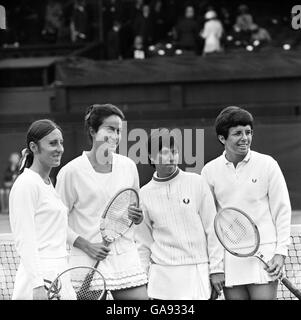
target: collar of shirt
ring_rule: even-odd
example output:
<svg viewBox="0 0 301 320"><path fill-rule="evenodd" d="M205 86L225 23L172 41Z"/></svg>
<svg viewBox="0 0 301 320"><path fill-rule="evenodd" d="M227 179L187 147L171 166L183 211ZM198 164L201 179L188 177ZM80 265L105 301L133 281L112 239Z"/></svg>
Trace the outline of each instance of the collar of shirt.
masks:
<svg viewBox="0 0 301 320"><path fill-rule="evenodd" d="M89 151L84 151L83 150L82 155L85 165L85 167L90 171L96 172L91 163L87 155L87 152ZM115 164L117 160L116 158L116 154L114 153L112 153L112 171L107 173L112 173L113 169L113 165L115 168L115 165L113 164Z"/></svg>
<svg viewBox="0 0 301 320"><path fill-rule="evenodd" d="M180 172L180 170L177 166L177 168L170 176L163 178L158 177L157 172L155 172L153 176L153 180L157 182L166 182L171 180L175 178Z"/></svg>
<svg viewBox="0 0 301 320"><path fill-rule="evenodd" d="M251 156L251 151L250 148L248 152L242 161L239 163L244 162L246 163L250 160ZM229 161L226 157L226 151L224 151L223 154L223 159L225 164L228 165L232 163L232 162Z"/></svg>

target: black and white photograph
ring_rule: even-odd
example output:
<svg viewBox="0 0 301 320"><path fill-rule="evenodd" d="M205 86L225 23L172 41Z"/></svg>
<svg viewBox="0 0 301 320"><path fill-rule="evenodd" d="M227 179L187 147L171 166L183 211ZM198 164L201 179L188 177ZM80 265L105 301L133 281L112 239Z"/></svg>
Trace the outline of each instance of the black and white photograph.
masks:
<svg viewBox="0 0 301 320"><path fill-rule="evenodd" d="M295 300L301 299L301 1L246 0L0 0L0 300L97 300L102 314L113 319L117 316L146 317L173 316L199 317L201 300L224 305L229 300Z"/></svg>

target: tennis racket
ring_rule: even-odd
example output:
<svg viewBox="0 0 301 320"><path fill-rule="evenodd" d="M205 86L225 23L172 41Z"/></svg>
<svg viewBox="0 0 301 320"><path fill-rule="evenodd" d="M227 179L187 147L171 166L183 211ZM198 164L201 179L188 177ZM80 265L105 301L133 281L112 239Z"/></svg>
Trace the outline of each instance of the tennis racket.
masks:
<svg viewBox="0 0 301 320"><path fill-rule="evenodd" d="M91 267L85 266L79 266L70 268L62 272L51 282L49 287L45 287L47 291L48 300L105 300L106 296L106 283L104 278L102 274L97 270ZM84 284L87 274L90 275L89 283ZM50 281L45 280L48 284Z"/></svg>
<svg viewBox="0 0 301 320"><path fill-rule="evenodd" d="M135 189L131 188L125 188L118 191L110 201L106 207L101 217L100 230L103 239L103 243L107 246L123 235L129 230L133 223L133 222L128 216L128 210L129 206L135 206L139 207L139 194ZM86 277L82 286L89 287L91 281L93 277L93 269ZM98 267L100 260L98 260L94 266L94 270Z"/></svg>
<svg viewBox="0 0 301 320"><path fill-rule="evenodd" d="M214 223L215 232L220 242L227 251L231 254L238 257L249 257L253 256L262 261L264 265L268 266L268 263L263 254L259 251L260 241L260 235L257 227L253 220L244 212L242 210L232 207L227 207L218 212L215 218ZM301 291L296 287L282 274L280 280L287 288L290 291L300 300L301 298Z"/></svg>

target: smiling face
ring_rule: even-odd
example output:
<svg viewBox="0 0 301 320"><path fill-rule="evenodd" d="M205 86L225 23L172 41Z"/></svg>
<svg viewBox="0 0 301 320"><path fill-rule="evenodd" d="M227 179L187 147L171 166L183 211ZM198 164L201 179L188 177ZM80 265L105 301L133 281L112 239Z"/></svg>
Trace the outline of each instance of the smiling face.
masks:
<svg viewBox="0 0 301 320"><path fill-rule="evenodd" d="M241 161L245 157L249 150L252 142L253 131L250 125L243 126L239 125L237 126L229 128L227 140L221 135L218 136L219 140L225 145L226 156L229 161L234 162Z"/></svg>
<svg viewBox="0 0 301 320"><path fill-rule="evenodd" d="M63 142L62 132L58 129L54 129L54 130L40 140L39 139L38 143L30 142L30 147L34 154L34 160L39 162L43 167L47 168L58 167L60 164L62 155L64 151Z"/></svg>
<svg viewBox="0 0 301 320"><path fill-rule="evenodd" d="M97 132L95 133L93 129L91 129L91 133L93 141L93 147L96 152L96 158L101 157L101 158L110 156L114 152L115 152L118 146L121 139L122 121L120 117L116 115L111 115L103 120L103 123L99 127Z"/></svg>

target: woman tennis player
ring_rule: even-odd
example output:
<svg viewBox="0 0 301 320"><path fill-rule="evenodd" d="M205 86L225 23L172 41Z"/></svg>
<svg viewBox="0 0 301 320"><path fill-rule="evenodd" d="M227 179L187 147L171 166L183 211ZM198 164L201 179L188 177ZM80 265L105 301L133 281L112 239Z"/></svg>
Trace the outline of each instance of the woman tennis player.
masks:
<svg viewBox="0 0 301 320"><path fill-rule="evenodd" d="M135 237L138 244L141 260L149 278L148 287L148 294L152 299L167 300L201 300L216 299L223 287L224 282L223 265L223 250L219 243L214 231L214 218L216 214L216 210L212 194L205 180L199 174L181 171L178 167L179 151L173 136L171 136L168 129L163 128L153 131L148 140L148 151L150 160L156 170L151 181L141 188L141 196L145 217L143 221L135 230Z"/></svg>
<svg viewBox="0 0 301 320"><path fill-rule="evenodd" d="M93 266L97 260L101 260L98 267L106 280L107 286L115 299L148 299L146 289L147 278L141 266L137 249L133 237L134 225L121 237L109 246L104 245L100 230L101 217L108 203L119 190L125 188L132 188L139 189L139 177L135 163L130 159L115 152L121 138L122 121L124 116L120 109L111 104L93 105L86 110L85 123L92 146L91 151L86 151L63 167L58 174L56 188L69 210L69 222L68 241L71 247L70 265L82 265ZM142 210L132 206L129 210L129 215L135 224L139 224L143 218Z"/></svg>
<svg viewBox="0 0 301 320"><path fill-rule="evenodd" d="M247 213L258 227L260 236L260 250L269 261L267 269L260 260L252 257L246 258L238 258L225 251L225 284L224 293L226 299L257 300L265 299L269 300L276 299L278 279L281 275L282 269L290 240L290 232L291 210L290 201L286 183L278 163L270 156L250 150L253 136L253 116L247 111L238 107L232 106L223 109L216 119L215 128L218 139L224 146L224 151L222 155L206 164L202 171L202 175L207 181L213 193L218 209L229 207L235 207Z"/></svg>
<svg viewBox="0 0 301 320"><path fill-rule="evenodd" d="M16 275L12 300L42 300L47 298L44 279L51 281L61 272L67 269L67 252L66 248L67 234L67 209L52 185L49 175L52 168L60 165L61 158L64 151L62 131L55 123L47 119L32 122L27 133L27 148L23 150L23 156L19 175L11 190L9 200L9 211L10 223L17 251L20 256L20 264ZM75 294L70 282L66 281L62 286L62 299L75 299Z"/></svg>

